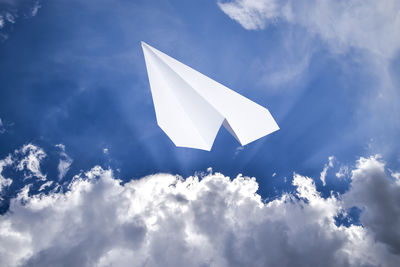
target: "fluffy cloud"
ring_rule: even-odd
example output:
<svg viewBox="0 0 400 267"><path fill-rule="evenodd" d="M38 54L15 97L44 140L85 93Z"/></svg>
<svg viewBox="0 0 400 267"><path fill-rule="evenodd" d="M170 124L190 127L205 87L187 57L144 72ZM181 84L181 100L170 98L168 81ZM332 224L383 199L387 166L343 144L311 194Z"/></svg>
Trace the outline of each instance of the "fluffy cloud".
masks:
<svg viewBox="0 0 400 267"><path fill-rule="evenodd" d="M380 157L368 158L370 159L361 158L357 163L357 168L352 171L352 181L350 191L344 194L344 203L349 206L356 206L363 209L360 219L362 223L378 241L387 244L394 253L400 254L400 208L398 204L400 201L400 185L397 181L390 180L385 174L385 167L383 162L378 160Z"/></svg>
<svg viewBox="0 0 400 267"><path fill-rule="evenodd" d="M386 175L383 161L378 157L360 158L352 173L350 190L342 196L334 195L324 199L318 191L312 179L294 173L293 181L296 191L265 203L257 193L258 185L255 178L244 177L240 175L233 180L219 173L209 173L202 177L193 176L185 178L168 174L157 174L123 183L114 176L112 170L105 170L98 166L87 172L75 176L66 190L30 195L28 186L12 201L8 212L0 217L0 266L213 266L396 266L400 259L398 247L400 211L397 207L400 193L400 185ZM360 219L362 225L339 226L335 218L354 205L363 210Z"/></svg>
<svg viewBox="0 0 400 267"><path fill-rule="evenodd" d="M230 17L238 22L245 28L250 30L261 29L278 21L284 21L300 25L312 32L317 34L323 39L327 41L334 49L346 49L350 47L365 49L384 57L391 57L397 52L400 47L400 35L398 30L400 27L400 2L396 0L392 0L376 1L372 0L362 1L358 0L344 1L315 0L311 1L300 1L288 0L284 1L270 0L236 0L227 2L218 2L219 7Z"/></svg>

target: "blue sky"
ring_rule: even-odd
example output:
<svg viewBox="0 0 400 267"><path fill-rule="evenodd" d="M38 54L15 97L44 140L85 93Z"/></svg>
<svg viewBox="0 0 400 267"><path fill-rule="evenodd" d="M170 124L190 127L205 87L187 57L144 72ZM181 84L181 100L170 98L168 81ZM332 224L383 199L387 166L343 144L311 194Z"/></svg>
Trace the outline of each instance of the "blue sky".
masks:
<svg viewBox="0 0 400 267"><path fill-rule="evenodd" d="M46 175L46 180L30 180L25 177L31 169L4 168L2 176L13 179L12 185L3 188L2 211L7 211L9 201L17 196L25 185L32 183L32 195L47 181L55 181L47 190L56 188L58 183L67 187L75 175L90 170L95 165L114 170L114 176L125 182L158 173L176 174L185 177L212 169L232 178L240 174L256 178L258 193L263 199L281 198L283 192L294 192L297 187L292 181L295 173L312 178L322 196L346 192L353 180L358 160L379 154L388 177L400 170L399 143L400 129L399 80L400 62L399 4L394 1L373 2L281 1L268 0L206 1L92 1L0 1L0 83L0 160L12 155L17 161L26 152L13 152L30 143L47 154L40 161L40 172ZM211 152L175 147L157 125L140 41L144 41L160 50L269 109L282 129L242 148L224 128L220 130ZM60 161L65 163L64 174L60 176ZM325 167L326 186L320 178Z"/></svg>
<svg viewBox="0 0 400 267"><path fill-rule="evenodd" d="M2 135L1 150L3 156L28 141L50 147L61 142L73 158L79 157L71 168L77 170L86 169L95 164L120 168L122 177L138 177L157 172L170 172L186 176L210 167L232 176L241 173L246 175L260 177L261 191L268 195L272 186L283 187L281 181L295 170L314 177L332 154L345 163L353 162L356 157L378 153L388 154L386 160L399 164L394 152L368 147L371 142L388 142L385 136L390 134L394 143L399 128L391 125L394 120L378 113L380 126L369 120L373 111L364 107L362 102L374 100L379 93L379 78L365 64L362 52L349 50L338 54L331 50L323 40L306 32L300 27L284 23L271 25L262 30L248 31L225 15L212 0L204 3L158 2L147 3L139 1L122 3L111 7L106 1L96 4L77 1L69 3L60 1L43 5L40 9L40 15L28 20L21 20L13 26L8 38L2 44L2 121L13 125ZM157 127L140 44L141 39L268 108L279 123L281 130L236 152L238 143L222 129L211 153L189 149L176 148ZM108 155L101 154L104 148L110 149ZM270 179L274 171L278 174L277 179Z"/></svg>

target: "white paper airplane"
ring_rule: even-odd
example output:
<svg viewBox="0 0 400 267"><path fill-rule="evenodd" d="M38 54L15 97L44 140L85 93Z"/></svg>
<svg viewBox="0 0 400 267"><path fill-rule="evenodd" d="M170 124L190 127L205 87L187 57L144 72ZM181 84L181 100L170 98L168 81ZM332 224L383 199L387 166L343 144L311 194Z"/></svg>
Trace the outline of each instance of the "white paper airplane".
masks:
<svg viewBox="0 0 400 267"><path fill-rule="evenodd" d="M210 151L220 127L223 125L243 146L279 129L279 127L268 110L226 87L143 42L142 47L144 54L155 110L158 125L169 137L176 146L200 149Z"/></svg>

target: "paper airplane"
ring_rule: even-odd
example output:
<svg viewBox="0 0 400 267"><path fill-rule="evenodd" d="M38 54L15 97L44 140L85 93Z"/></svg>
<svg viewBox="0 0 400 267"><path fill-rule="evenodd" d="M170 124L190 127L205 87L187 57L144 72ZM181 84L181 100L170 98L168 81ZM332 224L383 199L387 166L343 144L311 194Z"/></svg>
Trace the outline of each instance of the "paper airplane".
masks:
<svg viewBox="0 0 400 267"><path fill-rule="evenodd" d="M267 109L202 74L143 42L142 47L144 54L155 110L158 125L168 136L176 146L200 149L210 151L220 127L223 125L236 139L243 146L279 129L279 127Z"/></svg>

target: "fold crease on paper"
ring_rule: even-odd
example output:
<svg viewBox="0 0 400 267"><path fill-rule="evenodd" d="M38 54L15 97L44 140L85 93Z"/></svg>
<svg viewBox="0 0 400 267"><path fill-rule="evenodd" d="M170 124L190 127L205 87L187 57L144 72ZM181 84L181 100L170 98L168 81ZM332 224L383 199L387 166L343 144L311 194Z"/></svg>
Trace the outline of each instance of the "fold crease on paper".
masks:
<svg viewBox="0 0 400 267"><path fill-rule="evenodd" d="M279 127L268 110L243 96L178 61L143 42L142 45L158 124L176 146L200 149L210 151L220 127L223 125L235 138L243 146L279 129Z"/></svg>

